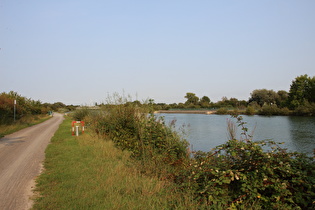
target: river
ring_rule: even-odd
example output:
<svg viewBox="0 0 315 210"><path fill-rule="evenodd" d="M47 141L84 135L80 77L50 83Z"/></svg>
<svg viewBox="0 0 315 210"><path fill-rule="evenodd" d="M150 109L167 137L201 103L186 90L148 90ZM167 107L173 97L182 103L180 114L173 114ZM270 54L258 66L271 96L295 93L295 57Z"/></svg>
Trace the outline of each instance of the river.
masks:
<svg viewBox="0 0 315 210"><path fill-rule="evenodd" d="M254 115L256 116L243 116L243 121L247 123L246 126L249 130L249 134L253 133L253 141L258 140L271 140L284 143L281 147L286 148L290 151L294 151L306 153L311 156L315 148L315 117L276 116L267 117ZM232 118L228 115L215 115L193 114L158 114L158 116L163 116L167 125L174 120L176 121L176 129L180 131L183 127L186 134L184 136L189 142L192 150L208 151L216 146L224 143L228 140L227 121L229 119L236 123L236 119ZM241 129L238 128L237 136L240 137Z"/></svg>

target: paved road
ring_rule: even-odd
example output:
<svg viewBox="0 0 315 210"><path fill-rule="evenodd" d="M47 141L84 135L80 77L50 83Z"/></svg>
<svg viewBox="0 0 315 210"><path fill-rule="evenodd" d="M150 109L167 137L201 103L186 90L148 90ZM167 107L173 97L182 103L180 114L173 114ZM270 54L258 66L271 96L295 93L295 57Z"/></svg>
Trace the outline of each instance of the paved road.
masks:
<svg viewBox="0 0 315 210"><path fill-rule="evenodd" d="M33 205L29 198L32 194L32 189L34 186L34 178L39 175L41 168L41 164L45 157L44 152L51 138L63 120L62 114L55 113L54 117L40 124L24 129L0 139L0 210L21 210L28 209Z"/></svg>

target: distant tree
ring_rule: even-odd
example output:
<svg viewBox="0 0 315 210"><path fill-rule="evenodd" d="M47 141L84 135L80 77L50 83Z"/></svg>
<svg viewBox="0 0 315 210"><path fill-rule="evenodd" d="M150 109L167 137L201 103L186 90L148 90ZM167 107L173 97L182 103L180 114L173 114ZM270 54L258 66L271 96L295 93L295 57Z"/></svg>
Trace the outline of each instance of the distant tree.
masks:
<svg viewBox="0 0 315 210"><path fill-rule="evenodd" d="M208 103L209 104L211 100L210 99L208 96L203 96L200 100L201 103Z"/></svg>
<svg viewBox="0 0 315 210"><path fill-rule="evenodd" d="M235 98L231 98L228 100L228 104L233 107L238 107L239 105L239 100Z"/></svg>
<svg viewBox="0 0 315 210"><path fill-rule="evenodd" d="M148 103L152 105L153 103L154 105L154 99L150 99L149 98Z"/></svg>
<svg viewBox="0 0 315 210"><path fill-rule="evenodd" d="M229 108L233 107L235 108L242 107L246 107L247 105L247 101L243 100L238 100L237 98L233 98L233 97L229 99L228 98L224 96L225 97L222 97L221 101L218 101L216 105L219 107L231 107Z"/></svg>
<svg viewBox="0 0 315 210"><path fill-rule="evenodd" d="M276 99L276 102L277 106L281 107L281 108L286 106L286 105L288 98L288 92L283 90L281 90L277 92L278 96Z"/></svg>
<svg viewBox="0 0 315 210"><path fill-rule="evenodd" d="M309 102L310 102L314 103L315 101L315 77L314 75L311 79L310 77L309 85L308 94L308 98Z"/></svg>
<svg viewBox="0 0 315 210"><path fill-rule="evenodd" d="M178 107L177 103L173 103L168 105L170 106L168 107L173 108L177 108Z"/></svg>
<svg viewBox="0 0 315 210"><path fill-rule="evenodd" d="M265 104L269 105L273 104L277 104L276 103L278 99L278 95L275 91L271 90L263 89L255 89L251 94L251 98L249 99L249 103L253 102L253 101L257 102L260 106L263 106Z"/></svg>
<svg viewBox="0 0 315 210"><path fill-rule="evenodd" d="M54 111L58 111L58 109L65 108L66 106L64 103L60 102L55 102L55 103L51 105L51 107Z"/></svg>
<svg viewBox="0 0 315 210"><path fill-rule="evenodd" d="M210 98L208 96L204 96L200 99L200 103L201 107L205 108L209 107L211 99L210 101Z"/></svg>
<svg viewBox="0 0 315 210"><path fill-rule="evenodd" d="M187 105L197 105L199 101L199 98L195 95L197 94L193 93L187 92L185 98L188 100L184 103Z"/></svg>
<svg viewBox="0 0 315 210"><path fill-rule="evenodd" d="M178 106L176 107L181 109L185 108L185 104L184 103L180 103L177 105Z"/></svg>
<svg viewBox="0 0 315 210"><path fill-rule="evenodd" d="M288 99L290 107L295 109L296 108L301 105L305 105L305 101L311 102L315 102L315 77L311 78L306 74L296 77L294 81L293 79L290 89Z"/></svg>

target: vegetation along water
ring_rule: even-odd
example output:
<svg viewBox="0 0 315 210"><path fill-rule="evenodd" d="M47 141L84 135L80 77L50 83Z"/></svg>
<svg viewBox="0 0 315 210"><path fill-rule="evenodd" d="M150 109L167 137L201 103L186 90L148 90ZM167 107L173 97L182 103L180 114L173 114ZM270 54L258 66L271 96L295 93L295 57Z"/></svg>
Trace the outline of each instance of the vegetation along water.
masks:
<svg viewBox="0 0 315 210"><path fill-rule="evenodd" d="M189 115L190 120L197 116L196 122L201 122L196 129L204 127L211 130L211 134L203 134L198 130L194 130L191 122L184 121L191 133L196 132L215 145L202 145L192 142L194 146L193 150L189 149L189 144L180 133L177 126L183 124L170 118L168 122L151 113L164 104L155 104L153 99L144 104L115 95L105 104L101 104L98 110L79 109L72 113L73 120L84 120L88 128L87 132L78 139L70 135L70 124L63 124L47 150L45 164L45 172L37 181L38 196L35 208L41 209L50 207L53 202L58 207L82 209L89 207L96 209L109 208L142 208L132 201L140 200L143 195L159 197L141 205L159 209L202 209L315 209L315 168L314 157L305 145L307 155L296 151L303 151L305 136L312 140L314 134L310 132L315 122L311 118L277 117L259 117L253 114L276 115L296 115L315 116L315 78L302 75L293 81L289 93L264 89L253 91L249 102L224 98L219 102L213 104L207 96L200 99L193 93L186 93L186 104L173 104L163 108L184 108L195 109L202 108L209 109L218 108L217 113L223 114L229 112L236 114L242 112L252 116L234 115L232 119L227 115ZM21 120L27 115L43 114L51 109L69 109L74 107L65 107L62 103L44 104L20 96L13 92L0 94L0 102L1 124L13 124L14 100L18 102L16 119ZM131 170L134 175L152 182L152 188L145 188L146 184L135 177L131 182L127 175ZM106 164L112 161L125 168L122 174L120 169ZM285 145L276 143L290 139ZM123 183L118 186L111 185L116 182ZM116 153L108 156L110 150ZM217 136L210 137L215 131ZM211 119L211 123L202 123ZM114 197L107 197L113 192ZM115 169L109 172L104 169ZM117 200L118 202L108 203Z"/></svg>
<svg viewBox="0 0 315 210"><path fill-rule="evenodd" d="M118 102L111 103L103 107L103 111L78 110L74 115L74 119L85 119L89 124L89 128L96 133L99 138L108 141L113 141L118 148L131 152L131 165L136 168L142 175L156 178L167 183L172 183L173 191L184 193L184 198L194 203L194 208L226 209L310 209L315 207L315 169L314 158L301 153L288 151L281 144L277 143L277 139L271 140L252 140L252 134L248 126L250 126L242 116L234 116L231 120L229 116L206 115L189 115L202 117L217 117L216 122L222 121L221 126L226 129L220 135L226 137L227 141L219 140L214 148L208 151L189 150L187 141L183 139L179 132L174 132L176 125L175 120L169 123L153 114L148 114L150 110L150 104L140 106L136 103L131 103L119 98ZM182 208L181 203L188 202L178 197L176 201L166 204L167 208ZM266 123L273 127L272 123ZM239 128L239 134L235 131ZM214 137L211 141L217 141ZM216 126L209 126L215 129ZM251 116L253 120L256 116Z"/></svg>
<svg viewBox="0 0 315 210"><path fill-rule="evenodd" d="M312 155L315 148L315 117L284 116L260 116L257 115L253 116L242 116L247 123L249 131L253 136L253 140L273 140L279 142L284 142L283 147L287 148L291 151L304 152ZM158 114L159 116L163 116L167 124L176 121L176 127L178 132L184 125L186 132L186 138L190 143L193 150L201 150L206 152L219 145L222 144L228 140L227 123L231 116L227 115L215 115L193 114ZM240 136L240 130L239 128L238 136Z"/></svg>

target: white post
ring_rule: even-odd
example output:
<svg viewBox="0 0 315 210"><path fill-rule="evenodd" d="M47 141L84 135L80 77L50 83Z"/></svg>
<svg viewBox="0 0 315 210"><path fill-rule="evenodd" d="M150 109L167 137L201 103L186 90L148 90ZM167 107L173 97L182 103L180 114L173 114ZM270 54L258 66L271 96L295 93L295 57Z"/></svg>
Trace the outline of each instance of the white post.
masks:
<svg viewBox="0 0 315 210"><path fill-rule="evenodd" d="M14 100L14 123L16 120L16 100Z"/></svg>
<svg viewBox="0 0 315 210"><path fill-rule="evenodd" d="M76 136L79 136L79 126L76 126Z"/></svg>

